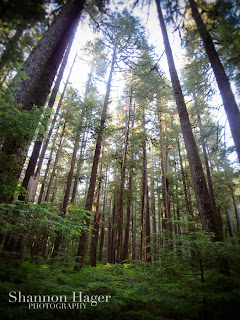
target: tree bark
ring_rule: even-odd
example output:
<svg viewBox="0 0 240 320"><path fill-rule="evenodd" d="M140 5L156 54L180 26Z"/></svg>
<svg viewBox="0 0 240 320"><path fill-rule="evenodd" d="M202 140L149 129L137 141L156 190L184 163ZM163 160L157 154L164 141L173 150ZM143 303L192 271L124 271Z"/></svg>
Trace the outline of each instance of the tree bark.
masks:
<svg viewBox="0 0 240 320"><path fill-rule="evenodd" d="M67 179L63 202L61 207L61 211L65 214L69 199L70 191L72 183L73 175L76 159L77 153L79 146L80 136L80 132L78 131L76 135L75 144L74 142L74 147L72 155L71 162Z"/></svg>
<svg viewBox="0 0 240 320"><path fill-rule="evenodd" d="M125 181L126 161L128 144L129 130L130 121L130 117L132 98L132 87L131 89L129 107L127 120L126 125L125 133L124 150L122 161L121 175L121 179L119 195L118 204L116 215L116 219L117 225L115 233L115 261L116 263L120 263L122 259L121 255L123 254L122 251L122 244L123 222L123 209L124 187Z"/></svg>
<svg viewBox="0 0 240 320"><path fill-rule="evenodd" d="M110 204L110 209L108 221L108 234L107 251L107 262L110 263L112 262L112 249L111 251L112 245L112 222L113 206L113 201L111 197Z"/></svg>
<svg viewBox="0 0 240 320"><path fill-rule="evenodd" d="M93 223L91 234L90 251L89 256L90 254L90 263L92 267L96 267L96 256L98 243L99 231L99 225L100 219L99 206L101 189L102 177L102 162L100 167L99 174L99 179L97 188L96 199L94 217L94 225Z"/></svg>
<svg viewBox="0 0 240 320"><path fill-rule="evenodd" d="M104 193L103 200L102 218L101 221L100 235L99 246L99 257L98 261L100 262L102 261L103 253L104 242L105 234L105 209L107 201L107 193L106 189L107 181L107 174L106 176L106 180Z"/></svg>
<svg viewBox="0 0 240 320"><path fill-rule="evenodd" d="M69 72L68 77L64 86L64 88L57 106L57 108L49 130L48 135L42 147L39 159L37 168L34 174L30 178L32 182L28 185L27 189L31 195L31 200L30 198L26 199L31 202L34 202L35 197L38 183L43 163L45 155L46 152L49 144L50 139L52 135L53 131L60 109L62 105L62 103L69 81L71 74L77 55L76 54Z"/></svg>
<svg viewBox="0 0 240 320"><path fill-rule="evenodd" d="M104 128L106 117L107 108L109 101L111 85L116 59L117 49L117 41L116 41L112 57L111 67L107 84L107 88L103 106L102 114L100 124L95 151L92 167L91 175L90 180L87 197L85 208L86 211L92 211L92 206L96 180L97 171L101 149L102 139ZM84 232L80 237L77 253L77 262L79 265L75 267L76 270L81 269L84 265L86 253L86 249L88 236L88 232ZM89 226L89 218L86 218L86 225Z"/></svg>
<svg viewBox="0 0 240 320"><path fill-rule="evenodd" d="M87 139L88 134L87 132L86 137L84 134L81 145L81 149L79 157L77 164L77 170L76 170L74 182L73 187L71 199L71 203L74 203L76 199L78 183L80 178L80 173L83 162L84 148L85 150Z"/></svg>
<svg viewBox="0 0 240 320"><path fill-rule="evenodd" d="M43 143L44 137L42 133L38 133L37 139L34 145L33 151L31 155L25 175L22 183L22 187L26 189L27 189L30 178L33 176L41 148ZM58 92L63 75L68 59L71 49L74 38L74 33L66 51L55 83L48 104L48 108L52 109ZM24 201L26 196L20 195L18 199ZM55 122L54 120L50 129L52 132L56 120L54 116ZM48 122L49 116L48 116L44 118L44 122ZM51 136L51 132L47 138L49 142L49 140ZM57 110L55 116L58 115L59 109L57 113ZM45 149L46 145L44 145Z"/></svg>
<svg viewBox="0 0 240 320"><path fill-rule="evenodd" d="M89 130L89 125L88 128L88 132L87 132L85 140L84 139L85 133L84 131L83 137L79 159L77 165L77 172L76 172L74 181L71 199L71 203L74 203L75 201L77 189L79 178L81 168L83 160L83 150L84 150L86 146L87 138ZM92 71L91 71L86 84L86 88L85 92L84 101L85 101L89 93L91 80L92 76ZM83 122L83 118L87 107L85 106L86 107L82 110L81 119L81 123ZM89 119L91 119L92 112L89 116L88 120L89 121L90 121Z"/></svg>
<svg viewBox="0 0 240 320"><path fill-rule="evenodd" d="M193 211L191 206L190 205L188 197L187 186L185 176L183 164L181 152L179 138L177 138L177 142L179 158L180 163L181 173L182 180L184 192L185 202L186 210L191 216L193 219Z"/></svg>
<svg viewBox="0 0 240 320"><path fill-rule="evenodd" d="M50 193L53 181L55 174L56 169L59 159L63 144L65 131L66 127L67 121L65 120L62 131L59 143L57 152L55 158L55 159L52 170L50 178L48 185L48 186L45 197L45 201L48 202L49 200Z"/></svg>
<svg viewBox="0 0 240 320"><path fill-rule="evenodd" d="M143 107L142 118L142 126L144 135L142 143L143 159L143 166L142 187L142 215L141 236L141 261L144 262L151 262L150 249L150 222L149 209L148 188L147 167L147 160L146 145L145 118L145 111Z"/></svg>
<svg viewBox="0 0 240 320"><path fill-rule="evenodd" d="M196 198L199 212L203 229L207 232L212 232L215 236L215 240L221 240L221 232L218 227L218 226L212 206L203 170L197 147L192 130L186 106L178 77L173 58L172 51L170 45L166 28L161 9L159 0L156 0L157 9L165 47L168 63L171 80L179 116L184 140L188 158Z"/></svg>
<svg viewBox="0 0 240 320"><path fill-rule="evenodd" d="M45 171L43 180L39 194L38 200L38 204L40 204L42 201L43 196L45 187L46 186L48 174L52 160L53 156L54 148L55 148L56 140L57 139L60 126L59 124L56 132L54 136L51 148L49 157L47 163L47 165Z"/></svg>
<svg viewBox="0 0 240 320"><path fill-rule="evenodd" d="M166 237L166 240L170 239L171 235L171 222L169 222L170 217L171 219L170 210L170 205L169 201L168 190L166 174L167 165L164 156L163 136L162 131L162 118L160 113L159 117L159 121L160 125L159 130L160 128L160 156L161 166L162 186L162 197L163 201L162 220L162 228L167 231Z"/></svg>
<svg viewBox="0 0 240 320"><path fill-rule="evenodd" d="M132 260L137 260L137 247L136 230L136 201L134 201L132 209Z"/></svg>
<svg viewBox="0 0 240 320"><path fill-rule="evenodd" d="M21 90L14 90L13 95L15 104L20 112L32 110L33 106L35 105L41 108L45 103L55 76L59 65L62 60L63 55L76 25L84 5L85 0L69 0L55 21L41 39L26 61L22 70L29 77L26 79L21 78L17 83L17 87ZM32 137L26 134L29 128L25 128L25 132L22 134L22 138L17 140L12 136L7 138L4 142L1 155L0 166L0 178L3 185L11 183L11 194L2 194L0 199L2 202L11 201L14 192L17 186L21 171L27 155L27 151ZM8 181L6 181L6 173L8 173ZM21 144L19 144L18 140L21 140Z"/></svg>
<svg viewBox="0 0 240 320"><path fill-rule="evenodd" d="M231 183L230 182L229 186L232 193L233 202L234 206L236 219L237 223L237 228L239 234L240 228L240 213L237 202L233 187Z"/></svg>
<svg viewBox="0 0 240 320"><path fill-rule="evenodd" d="M226 209L227 220L228 224L229 232L230 237L234 237L235 235L235 234L232 221L231 214L229 209Z"/></svg>
<svg viewBox="0 0 240 320"><path fill-rule="evenodd" d="M205 49L214 72L215 76L222 98L225 110L229 123L232 135L238 156L239 161L240 163L240 125L239 127L240 119L240 112L232 91L229 80L226 74L223 66L220 60L212 39L198 11L197 5L194 0L189 0L190 8L191 6L192 15L196 23L198 30L203 42Z"/></svg>
<svg viewBox="0 0 240 320"><path fill-rule="evenodd" d="M129 237L130 223L131 213L131 209L132 199L131 201L132 193L132 182L133 172L133 168L130 168L129 178L128 191L129 192L127 202L127 212L126 219L125 232L123 249L122 260L124 260L128 259L128 255Z"/></svg>
<svg viewBox="0 0 240 320"><path fill-rule="evenodd" d="M153 148L153 144L152 146L152 158L151 183L151 202L152 220L152 224L153 242L153 253L154 251L153 260L156 261L157 259L155 252L156 253L157 246L156 225L156 217L155 200L155 196L154 179L154 165Z"/></svg>
<svg viewBox="0 0 240 320"><path fill-rule="evenodd" d="M221 240L224 241L224 237L222 221L220 213L217 208L212 181L208 158L206 145L204 140L203 133L201 117L198 111L197 113L198 124L199 126L203 153L205 165L206 170L207 180L209 191L210 197L215 215L216 216L216 220L218 224L218 229L220 230L221 236Z"/></svg>

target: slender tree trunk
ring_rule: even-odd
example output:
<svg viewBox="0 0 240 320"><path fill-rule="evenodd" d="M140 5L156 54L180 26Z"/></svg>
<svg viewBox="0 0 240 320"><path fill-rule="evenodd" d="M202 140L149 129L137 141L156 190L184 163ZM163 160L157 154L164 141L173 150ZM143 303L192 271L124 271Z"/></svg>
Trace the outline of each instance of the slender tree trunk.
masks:
<svg viewBox="0 0 240 320"><path fill-rule="evenodd" d="M43 134L39 133L37 137L37 139L34 145L33 151L29 161L27 169L21 186L27 189L30 178L34 175L34 173L36 165L42 145L44 138ZM74 34L73 34L70 42L66 51L55 83L50 98L48 102L48 108L52 109L58 92L63 75L68 59L71 49L74 38ZM54 125L56 121L55 117L58 115L59 111L58 109L54 118L55 122L54 120L50 129L52 131ZM20 200L25 200L25 196L21 195L20 194L19 199ZM45 116L44 121L45 123L48 122L49 116ZM48 142L51 136L51 132L49 137L49 134L48 137ZM46 146L46 141L44 146L45 148ZM74 60L75 61L76 57ZM72 72L72 67L71 70ZM46 123L45 126L46 128Z"/></svg>
<svg viewBox="0 0 240 320"><path fill-rule="evenodd" d="M155 262L157 258L155 253L156 253L157 244L156 227L156 217L155 200L155 196L154 179L154 165L153 148L153 144L152 147L152 158L151 183L151 203L152 219L152 223L153 241L153 249L154 253L153 258Z"/></svg>
<svg viewBox="0 0 240 320"><path fill-rule="evenodd" d="M106 117L107 108L109 101L111 85L114 68L116 60L117 48L117 40L113 52L111 67L108 80L106 93L104 101L103 109L100 124L95 151L95 153L93 161L91 174L86 203L85 210L90 211L92 210L92 206L95 187L96 181L97 170L98 166L100 153L101 149L102 139L104 128ZM81 269L84 265L86 253L86 249L88 236L88 232L84 232L80 237L79 244L77 252L77 261L79 265L74 268L76 269ZM89 220L87 217L86 221L86 225L89 226Z"/></svg>
<svg viewBox="0 0 240 320"><path fill-rule="evenodd" d="M53 187L51 187L51 197L50 201L47 202L53 203L55 199L57 192L58 188L58 184L57 184L59 171L60 171L58 167L56 169L56 173L54 174L53 181L55 183L51 183L53 184ZM64 145L64 141L63 139L63 143Z"/></svg>
<svg viewBox="0 0 240 320"><path fill-rule="evenodd" d="M108 234L107 251L107 262L110 263L112 262L112 249L111 251L112 247L112 223L113 207L113 201L111 197L110 204L110 209L108 221Z"/></svg>
<svg viewBox="0 0 240 320"><path fill-rule="evenodd" d="M77 56L76 54L71 67L62 93L52 122L51 126L49 130L48 135L42 147L42 148L39 159L37 168L35 172L30 178L31 183L29 183L27 189L29 192L29 196L27 200L30 202L34 202L35 197L38 183L43 163L44 159L49 143L55 124L58 116L67 87L74 64Z"/></svg>
<svg viewBox="0 0 240 320"><path fill-rule="evenodd" d="M180 214L179 201L178 190L179 186L177 181L175 184L175 195L173 200L176 204L176 218L174 218L180 222L181 218L180 220ZM178 174L177 163L176 158L174 153L174 164L175 162L174 170L175 168L174 173L177 178ZM177 234L181 235L181 228L179 223L176 225L177 229ZM185 179L185 176L184 177Z"/></svg>
<svg viewBox="0 0 240 320"><path fill-rule="evenodd" d="M142 189L142 216L141 237L141 260L144 262L151 262L150 249L150 222L149 209L148 188L147 167L147 162L146 143L146 139L145 134L146 136L145 127L145 111L143 107L142 121L142 125L144 133L143 144L142 142L143 158L143 168Z"/></svg>
<svg viewBox="0 0 240 320"><path fill-rule="evenodd" d="M87 132L85 140L84 141L85 132L83 135L83 139L82 141L80 154L79 159L77 165L77 172L76 172L74 181L71 199L71 203L73 203L75 202L77 189L79 178L81 168L83 160L83 150L85 149L86 145L89 129L88 127L88 132ZM92 76L92 71L91 71L86 84L86 87L84 101L85 101L89 93L91 80ZM81 118L83 123L83 118L86 110L86 106L82 111ZM89 119L91 119L92 112L89 116Z"/></svg>
<svg viewBox="0 0 240 320"><path fill-rule="evenodd" d="M118 204L116 215L117 227L116 226L115 239L115 262L117 263L121 263L122 245L123 222L123 206L124 188L125 180L126 162L128 143L129 132L130 118L131 107L132 95L132 89L131 87L130 101L129 105L128 116L126 124L125 137L124 146L124 150L122 162L121 175L121 179L119 195Z"/></svg>
<svg viewBox="0 0 240 320"><path fill-rule="evenodd" d="M167 231L166 238L167 239L171 238L170 226L170 222L168 221L170 218L170 208L169 203L168 190L166 174L166 169L167 167L166 162L164 156L163 137L162 130L162 122L161 113L159 116L159 121L160 125L159 130L160 128L160 156L161 166L162 186L162 191L163 205L162 228Z"/></svg>
<svg viewBox="0 0 240 320"><path fill-rule="evenodd" d="M217 223L218 221L218 227L221 233L221 239L223 242L225 237L224 237L222 221L220 213L217 208L213 187L210 169L208 159L207 150L204 139L203 134L201 117L199 113L197 112L198 123L200 131L202 146L204 158L205 165L207 177L207 181L209 190L210 197L214 211L216 218Z"/></svg>
<svg viewBox="0 0 240 320"><path fill-rule="evenodd" d="M41 108L45 103L58 68L75 27L78 22L80 14L84 5L85 0L69 0L55 21L41 39L26 61L23 67L23 72L27 73L28 79L21 78L17 83L17 87L21 89L13 92L14 101L20 112L25 111L31 111L34 105ZM16 187L27 155L27 152L32 136L28 133L34 131L26 126L21 140L19 136L17 140L12 136L6 138L2 149L0 163L0 181L2 185L11 185L11 194L6 194L4 188L0 198L1 202L11 201L14 192Z"/></svg>
<svg viewBox="0 0 240 320"><path fill-rule="evenodd" d="M99 212L95 212L94 215L94 223L92 227L91 237L90 252L90 263L92 267L96 267L96 252L98 244L99 228L100 217L100 213Z"/></svg>
<svg viewBox="0 0 240 320"><path fill-rule="evenodd" d="M31 155L25 174L22 184L23 189L24 187L23 193L20 194L18 198L18 200L24 201L27 196L25 193L27 191L27 187L31 176L34 172L38 157L39 157L39 153L41 148L42 142L40 139L40 135L42 140L43 138L43 136L42 134L38 134L37 140L35 141Z"/></svg>
<svg viewBox="0 0 240 320"><path fill-rule="evenodd" d="M185 200L186 210L191 216L193 219L193 211L191 206L190 205L188 197L187 186L185 176L183 164L181 152L179 138L177 138L177 142L179 158L181 171L182 183L183 183L184 193Z"/></svg>
<svg viewBox="0 0 240 320"><path fill-rule="evenodd" d="M50 153L47 164L45 171L43 180L39 194L38 200L38 204L40 204L42 201L43 196L45 187L47 183L47 180L48 174L52 160L53 156L54 148L55 150L56 139L57 139L60 126L59 124L58 127L53 139L52 145Z"/></svg>
<svg viewBox="0 0 240 320"><path fill-rule="evenodd" d="M169 190L169 179L167 177L167 172L169 172L169 162L168 151L168 147L166 144L165 149L165 165L166 183L166 192L167 196L168 212L167 231L168 229L169 238L172 238L172 226L171 217L172 219L171 210L171 206Z"/></svg>
<svg viewBox="0 0 240 320"><path fill-rule="evenodd" d="M48 185L48 186L45 197L45 201L48 202L49 200L50 193L53 181L55 174L56 169L59 159L63 144L65 131L66 127L67 121L65 120L61 135L58 147L58 149L56 154L55 159L53 166L52 171Z"/></svg>
<svg viewBox="0 0 240 320"><path fill-rule="evenodd" d="M74 169L76 160L77 152L79 148L80 132L78 131L76 135L76 137L73 150L71 162L67 179L66 185L63 202L62 204L61 211L65 214L69 199L70 191L72 183Z"/></svg>
<svg viewBox="0 0 240 320"><path fill-rule="evenodd" d="M111 260L114 265L115 262L115 241L114 243L115 235L115 227L113 227L112 230L111 248ZM115 224L116 208L116 197L114 196L113 212L112 219L112 226L116 225Z"/></svg>
<svg viewBox="0 0 240 320"><path fill-rule="evenodd" d="M87 138L88 134L87 132L86 137L84 134L81 146L81 149L77 165L77 170L76 170L74 182L73 187L71 199L71 203L74 203L76 199L77 190L78 184L80 177L80 173L83 162L84 151L86 146Z"/></svg>
<svg viewBox="0 0 240 320"><path fill-rule="evenodd" d="M137 260L137 247L136 230L136 202L134 199L132 210L132 260Z"/></svg>
<svg viewBox="0 0 240 320"><path fill-rule="evenodd" d="M103 251L104 244L105 232L105 208L107 201L107 193L106 189L107 181L107 177L106 175L106 180L104 192L103 201L103 206L101 224L100 233L99 250L99 257L98 261L100 262L102 261Z"/></svg>
<svg viewBox="0 0 240 320"><path fill-rule="evenodd" d="M231 214L229 209L226 209L227 220L228 222L229 233L230 237L234 237L235 235L235 234L232 221Z"/></svg>
<svg viewBox="0 0 240 320"><path fill-rule="evenodd" d="M240 226L240 213L237 202L233 187L231 183L230 182L229 186L232 193L233 202L235 210L236 219L237 223L237 228L239 234Z"/></svg>
<svg viewBox="0 0 240 320"><path fill-rule="evenodd" d="M130 223L131 213L131 209L132 199L131 201L132 193L132 184L133 172L133 168L130 168L129 179L128 190L129 192L127 202L127 212L126 219L125 232L123 249L122 260L124 260L128 259L128 255L129 237Z"/></svg>
<svg viewBox="0 0 240 320"><path fill-rule="evenodd" d="M232 91L229 80L226 74L223 66L220 60L212 39L198 11L197 5L194 0L189 0L190 8L191 6L192 15L196 23L199 32L203 42L205 49L214 72L215 76L222 98L225 110L229 123L232 135L235 145L238 157L240 163L240 125L239 127L240 120L240 112Z"/></svg>
<svg viewBox="0 0 240 320"><path fill-rule="evenodd" d="M165 47L168 63L171 80L176 102L181 125L183 135L186 149L194 187L195 195L197 202L202 225L204 230L207 232L213 232L216 240L221 240L221 232L218 227L218 226L212 206L203 170L197 147L192 130L186 106L178 77L173 58L172 52L169 41L166 28L161 9L159 0L156 0L157 9Z"/></svg>
<svg viewBox="0 0 240 320"><path fill-rule="evenodd" d="M99 231L99 225L100 219L99 206L101 189L102 177L102 162L100 167L99 174L99 179L97 188L96 199L96 204L94 215L94 225L93 223L91 234L90 251L89 256L90 254L90 263L92 267L96 267L96 256L98 243Z"/></svg>

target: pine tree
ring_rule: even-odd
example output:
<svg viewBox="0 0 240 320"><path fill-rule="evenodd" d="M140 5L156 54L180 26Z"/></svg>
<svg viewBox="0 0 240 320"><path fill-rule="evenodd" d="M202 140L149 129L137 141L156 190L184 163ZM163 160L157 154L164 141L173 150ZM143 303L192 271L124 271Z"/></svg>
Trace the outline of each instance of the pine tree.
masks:
<svg viewBox="0 0 240 320"><path fill-rule="evenodd" d="M202 166L197 147L192 131L191 125L188 114L182 91L175 66L170 45L166 28L161 9L159 0L156 0L156 5L163 36L166 53L168 61L170 75L179 115L183 135L192 177L194 188L196 200L197 200L198 208L203 228L207 232L213 232L217 240L221 240L221 233L218 227L213 210L210 199L205 178L203 171Z"/></svg>
<svg viewBox="0 0 240 320"><path fill-rule="evenodd" d="M216 78L217 83L221 94L225 110L229 123L232 135L235 145L238 157L240 163L240 130L239 126L240 120L240 112L232 91L229 80L226 74L222 64L220 60L212 39L198 11L197 5L194 0L189 0L190 8L191 6L192 15L196 23L199 32L203 42L207 54Z"/></svg>

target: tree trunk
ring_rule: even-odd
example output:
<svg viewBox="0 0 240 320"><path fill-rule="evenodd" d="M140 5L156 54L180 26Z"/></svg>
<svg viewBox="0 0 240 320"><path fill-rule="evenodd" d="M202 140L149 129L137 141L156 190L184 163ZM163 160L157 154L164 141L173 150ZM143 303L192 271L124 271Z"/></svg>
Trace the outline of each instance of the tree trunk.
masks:
<svg viewBox="0 0 240 320"><path fill-rule="evenodd" d="M144 262L151 262L150 249L150 222L149 209L148 188L147 167L146 141L146 139L145 134L146 136L145 127L145 111L143 107L142 120L142 126L144 134L142 145L143 155L143 167L142 188L142 215L141 236L141 261Z"/></svg>
<svg viewBox="0 0 240 320"><path fill-rule="evenodd" d="M232 222L231 214L229 209L226 209L227 220L228 224L229 232L230 237L234 237L235 235L235 234Z"/></svg>
<svg viewBox="0 0 240 320"><path fill-rule="evenodd" d="M137 260L137 248L136 231L136 203L135 199L133 204L132 211L132 260Z"/></svg>
<svg viewBox="0 0 240 320"><path fill-rule="evenodd" d="M191 206L190 205L188 197L187 186L185 176L183 164L181 152L179 138L177 138L177 142L179 158L180 163L181 173L182 180L184 191L185 202L186 210L191 216L193 219L193 211Z"/></svg>
<svg viewBox="0 0 240 320"><path fill-rule="evenodd" d="M60 125L58 125L58 127L53 139L52 145L50 153L47 164L45 171L43 180L41 188L39 194L38 200L38 204L40 204L42 201L43 196L45 187L47 183L47 180L48 174L52 160L53 156L54 148L55 148L56 140L57 139Z"/></svg>
<svg viewBox="0 0 240 320"><path fill-rule="evenodd" d="M132 87L131 89L129 107L127 120L126 125L125 133L124 150L122 161L121 175L121 179L119 195L118 204L116 215L116 219L117 225L115 233L115 261L116 263L120 263L122 259L121 260L122 248L122 244L123 222L123 206L124 188L125 180L126 162L128 143L129 132L130 118L131 107L132 97Z"/></svg>
<svg viewBox="0 0 240 320"><path fill-rule="evenodd" d="M130 168L129 180L128 191L129 192L127 202L127 212L126 219L125 232L123 249L122 260L124 260L128 259L128 255L129 237L130 223L131 209L132 199L131 201L132 193L132 184L133 168Z"/></svg>
<svg viewBox="0 0 240 320"><path fill-rule="evenodd" d="M44 159L49 143L55 124L58 116L67 87L74 64L77 56L76 54L71 67L62 93L53 119L52 122L51 126L49 130L48 135L42 147L42 148L39 159L37 168L35 172L31 177L31 184L28 185L27 189L31 195L31 198L26 199L30 202L34 202L35 197L38 183L43 163Z"/></svg>
<svg viewBox="0 0 240 320"><path fill-rule="evenodd" d="M95 151L95 153L93 161L91 174L86 203L85 210L90 211L92 210L92 206L96 180L97 171L101 149L102 139L104 128L106 117L107 108L109 101L111 85L114 68L116 60L117 48L117 40L114 48L110 71L108 80L107 87L102 113L99 130ZM84 265L86 253L86 249L88 236L88 232L84 232L80 237L79 244L77 252L77 261L79 265L75 267L76 270L81 269ZM86 226L89 227L89 217L86 220Z"/></svg>
<svg viewBox="0 0 240 320"><path fill-rule="evenodd" d="M166 240L169 240L171 236L171 224L168 220L171 218L170 213L170 209L168 191L167 181L166 174L167 165L164 156L163 138L162 131L162 122L161 113L159 116L159 121L160 125L159 130L160 128L160 156L161 166L162 186L162 190L163 208L162 213L163 211L162 220L162 228L167 231L166 237Z"/></svg>
<svg viewBox="0 0 240 320"><path fill-rule="evenodd" d="M83 160L83 150L85 149L86 145L89 129L88 127L88 131L86 135L86 139L84 141L85 132L83 135L83 139L82 141L80 154L79 159L77 165L77 172L76 172L74 181L71 199L71 203L74 203L75 201L77 189L79 178L81 168ZM86 87L84 101L85 101L89 93L90 86L92 75L92 71L91 71L86 84ZM83 117L85 113L87 107L85 105L85 107L82 111L81 117L82 121L81 124L83 121ZM91 119L91 113L89 116L89 119Z"/></svg>
<svg viewBox="0 0 240 320"><path fill-rule="evenodd" d="M96 267L96 257L98 242L99 228L100 216L99 209L100 195L101 191L102 175L102 162L100 167L99 174L99 179L97 188L96 199L94 217L94 225L93 223L91 234L90 251L89 256L90 254L90 263L92 267Z"/></svg>
<svg viewBox="0 0 240 320"><path fill-rule="evenodd" d="M208 159L207 150L204 139L203 135L202 124L201 118L199 113L197 112L198 125L199 125L201 139L203 152L205 165L207 177L207 181L209 190L210 197L215 215L216 216L216 220L218 224L218 227L221 233L221 240L224 241L224 237L222 221L220 213L217 208L213 187L210 169Z"/></svg>
<svg viewBox="0 0 240 320"><path fill-rule="evenodd" d="M87 132L86 137L84 134L81 146L81 149L77 165L77 170L76 170L74 182L73 187L71 199L71 203L74 203L76 199L77 190L78 184L80 177L80 173L83 162L84 148L85 150L87 139L88 134Z"/></svg>
<svg viewBox="0 0 240 320"><path fill-rule="evenodd" d="M56 169L59 159L63 144L66 125L67 123L67 121L65 120L61 135L59 143L57 152L55 158L54 164L52 170L52 171L48 185L48 186L45 197L45 201L48 202L49 200L50 193L53 181L55 174Z"/></svg>
<svg viewBox="0 0 240 320"><path fill-rule="evenodd" d="M39 154L42 144L42 140L39 139L43 139L43 135L39 133L37 139L34 144L32 153L31 154L25 174L22 184L22 188L25 188L21 191L24 193L22 193L18 196L18 200L24 201L26 199L27 195L26 193L28 184L32 174L34 173L35 168Z"/></svg>
<svg viewBox="0 0 240 320"><path fill-rule="evenodd" d="M176 203L176 217L174 217L174 219L179 221L180 223L180 214L179 201L178 190L179 186L177 181L175 184L175 193L173 201ZM174 154L174 164L175 162L174 169L174 173L177 178L178 175L178 171L177 167L176 154ZM176 226L176 233L180 235L181 233L181 228L179 223L177 223ZM185 174L184 177L185 179Z"/></svg>
<svg viewBox="0 0 240 320"><path fill-rule="evenodd" d="M74 29L79 19L79 15L83 8L85 0L69 0L53 24L49 28L30 55L24 65L22 70L29 77L26 79L21 78L17 83L17 87L21 90L16 89L13 93L15 104L20 111L31 111L34 105L41 108L45 103L55 76L59 65L62 60L63 55L68 44ZM17 141L13 136L7 138L4 142L2 150L0 165L1 170L0 174L1 184L11 184L11 195L2 194L0 200L3 202L10 201L17 185L27 154L28 147L32 137L30 134L26 135L26 132L32 132L27 127L22 135L22 139L18 137ZM6 182L6 173L8 173L8 178ZM21 140L21 144L18 142Z"/></svg>
<svg viewBox="0 0 240 320"><path fill-rule="evenodd" d="M106 181L104 193L103 200L103 206L101 224L100 233L99 250L99 257L98 261L100 262L102 261L103 251L104 244L105 230L105 208L107 200L106 188L107 182L107 178L106 176Z"/></svg>
<svg viewBox="0 0 240 320"><path fill-rule="evenodd" d="M108 234L107 251L107 262L110 263L112 262L112 249L111 251L112 247L112 223L113 207L113 201L111 197L110 204L110 209L108 221Z"/></svg>
<svg viewBox="0 0 240 320"><path fill-rule="evenodd" d="M155 262L157 259L156 254L157 244L156 227L156 217L155 200L155 196L154 179L154 165L153 148L153 144L152 147L152 162L151 179L151 203L152 219L152 223L153 241L153 251L154 253L153 258Z"/></svg>
<svg viewBox="0 0 240 320"><path fill-rule="evenodd" d="M233 187L231 183L230 182L229 186L232 193L233 202L235 211L236 218L237 224L237 228L239 234L240 226L240 213L237 202Z"/></svg>
<svg viewBox="0 0 240 320"><path fill-rule="evenodd" d="M232 135L235 145L238 157L240 163L240 125L239 127L240 119L240 114L239 109L234 97L230 84L229 80L226 74L223 66L220 60L212 39L198 11L197 5L194 0L189 0L190 5L193 17L196 23L199 32L203 42L205 49L214 72L215 76L222 98L225 110L229 123Z"/></svg>
<svg viewBox="0 0 240 320"><path fill-rule="evenodd" d="M23 186L26 190L31 176L33 176L40 151L43 141L44 137L42 133L38 133L37 139L34 145L33 151L29 161L27 169L22 183L22 188ZM52 109L58 92L63 75L68 59L71 49L74 38L74 33L66 51L55 83L48 104L48 108ZM48 135L48 140L49 142L54 125L56 121L56 117L59 113L59 109L57 109L52 126L50 129L51 132ZM26 196L20 195L18 199L24 201ZM48 120L50 116L46 116L44 119L45 124ZM46 148L46 143L45 141L44 148ZM46 127L46 124L43 125ZM75 57L74 62L76 58L77 57Z"/></svg>
<svg viewBox="0 0 240 320"><path fill-rule="evenodd" d="M221 232L218 227L218 226L212 206L202 166L197 147L192 130L186 106L178 77L173 58L172 52L169 41L166 28L161 9L159 0L156 0L157 9L165 47L168 63L171 80L176 102L186 149L193 182L194 189L201 221L203 228L206 232L212 232L215 236L216 241L221 239Z"/></svg>
<svg viewBox="0 0 240 320"><path fill-rule="evenodd" d="M71 162L67 179L66 185L63 202L62 204L61 211L65 214L69 199L70 191L72 183L73 175L76 159L78 148L79 148L80 132L78 131L76 135L76 137L73 150Z"/></svg>
<svg viewBox="0 0 240 320"><path fill-rule="evenodd" d="M91 236L90 253L90 263L92 267L96 267L96 254L98 243L99 228L100 214L99 212L95 212L94 215L94 223L92 227Z"/></svg>

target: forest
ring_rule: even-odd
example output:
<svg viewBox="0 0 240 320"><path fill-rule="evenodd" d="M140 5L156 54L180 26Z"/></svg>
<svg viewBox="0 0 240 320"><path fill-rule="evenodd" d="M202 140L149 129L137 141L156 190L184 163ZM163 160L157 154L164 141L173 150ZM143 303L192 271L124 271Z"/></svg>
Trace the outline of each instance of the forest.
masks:
<svg viewBox="0 0 240 320"><path fill-rule="evenodd" d="M131 0L2 0L0 6L0 219L0 314L2 319L61 319L168 320L205 320L238 319L240 298L240 107L240 0Z"/></svg>

